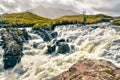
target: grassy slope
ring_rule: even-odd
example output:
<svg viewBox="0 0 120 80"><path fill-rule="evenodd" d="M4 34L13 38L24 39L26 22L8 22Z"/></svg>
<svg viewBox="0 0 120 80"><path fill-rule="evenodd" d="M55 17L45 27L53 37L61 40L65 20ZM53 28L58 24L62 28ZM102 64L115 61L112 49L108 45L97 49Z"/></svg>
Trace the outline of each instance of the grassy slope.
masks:
<svg viewBox="0 0 120 80"><path fill-rule="evenodd" d="M116 25L120 25L120 16L116 17L114 17L115 21L113 24Z"/></svg>
<svg viewBox="0 0 120 80"><path fill-rule="evenodd" d="M61 17L53 20L51 24L53 28L54 27L57 25L63 25L70 24L83 23L83 15L82 14L80 15L70 15ZM86 24L91 24L101 22L109 21L114 18L112 18L112 17L101 14L96 14L98 15L87 15L86 18L87 16L87 20Z"/></svg>
<svg viewBox="0 0 120 80"><path fill-rule="evenodd" d="M104 21L108 21L112 19L112 17L101 14L96 14L98 15L89 15L85 16L87 17L87 22L86 23L88 24L100 22ZM83 21L83 15L75 15L71 16L64 16L60 18L56 19L62 21L76 22L82 23Z"/></svg>
<svg viewBox="0 0 120 80"><path fill-rule="evenodd" d="M40 27L44 27L47 28L45 27L49 28L52 27L53 28L57 25L64 25L69 24L82 23L83 21L83 15L75 15L65 16L55 19L52 20L47 18L41 17L35 14L28 12L23 12L19 13L15 13L9 14L5 14L0 17L0 23L3 25L0 25L0 27L11 27L9 26L16 27L29 27L27 26L36 28ZM90 24L100 22L108 21L115 18L101 14L98 14L96 15L89 15L85 16L87 17L87 22L85 23ZM115 22L114 24L116 25L120 22Z"/></svg>
<svg viewBox="0 0 120 80"><path fill-rule="evenodd" d="M0 25L0 27L10 27L8 26L17 27L15 26L20 27L33 26L37 23L42 23L50 21L50 19L44 18L29 12L22 12L20 13L15 13L9 14L5 14L0 17L0 23L3 25Z"/></svg>
<svg viewBox="0 0 120 80"><path fill-rule="evenodd" d="M120 20L117 20L112 24L115 25L119 26L120 24Z"/></svg>

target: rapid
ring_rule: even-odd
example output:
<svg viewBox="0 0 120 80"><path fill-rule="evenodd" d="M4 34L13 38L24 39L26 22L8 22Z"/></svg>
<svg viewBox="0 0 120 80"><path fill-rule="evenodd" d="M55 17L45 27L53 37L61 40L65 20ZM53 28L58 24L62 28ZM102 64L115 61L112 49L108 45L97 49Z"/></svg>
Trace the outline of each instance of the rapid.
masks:
<svg viewBox="0 0 120 80"><path fill-rule="evenodd" d="M56 27L53 32L57 32L57 37L55 38L54 39L49 36L51 40L52 41L44 41L42 37L40 35L33 33L31 28L26 28L31 38L27 43L24 43L23 47L23 51L24 55L21 59L21 62L14 67L13 69L5 70L3 68L2 56L4 53L4 51L0 45L0 80L50 80L54 77L58 75L64 71L67 70L75 63L79 60L84 58L97 59L104 59L108 60L112 62L117 66L120 67L120 26L109 25L109 23L98 23L100 24L95 24L83 26L77 25L68 25L56 26ZM52 45L56 43L54 42L58 40L60 41L61 39L65 41L63 41L66 45L67 43L69 48L67 52L65 53L59 53L59 46L56 47L54 51L50 54L45 54L48 49L47 45Z"/></svg>

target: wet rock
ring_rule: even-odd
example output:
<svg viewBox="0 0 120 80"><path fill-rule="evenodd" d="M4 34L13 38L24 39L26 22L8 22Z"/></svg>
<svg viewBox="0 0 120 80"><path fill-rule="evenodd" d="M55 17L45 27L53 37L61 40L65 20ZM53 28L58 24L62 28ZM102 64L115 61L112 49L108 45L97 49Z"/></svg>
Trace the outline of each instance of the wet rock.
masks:
<svg viewBox="0 0 120 80"><path fill-rule="evenodd" d="M114 40L112 44L113 45L117 45L115 44L120 43L120 39L116 39L118 40Z"/></svg>
<svg viewBox="0 0 120 80"><path fill-rule="evenodd" d="M57 38L58 34L57 32L52 32L51 35L53 38Z"/></svg>
<svg viewBox="0 0 120 80"><path fill-rule="evenodd" d="M120 69L115 66L114 64L108 61L102 60L97 60L83 59L85 60L81 60L76 63L68 70L64 72L52 79L53 80L118 80L119 76L120 78L119 72L120 74Z"/></svg>
<svg viewBox="0 0 120 80"><path fill-rule="evenodd" d="M18 63L20 62L21 58L22 57L16 56L7 56L9 57L5 57L3 60L4 64L4 69L8 69L13 67Z"/></svg>
<svg viewBox="0 0 120 80"><path fill-rule="evenodd" d="M13 32L14 36L13 34L12 37L18 44L23 45L23 41L26 41L22 39L23 38L19 36L14 34Z"/></svg>
<svg viewBox="0 0 120 80"><path fill-rule="evenodd" d="M0 41L0 46L2 46L3 45L3 41L1 39Z"/></svg>
<svg viewBox="0 0 120 80"><path fill-rule="evenodd" d="M33 48L37 48L39 44L39 43L34 42L33 44Z"/></svg>
<svg viewBox="0 0 120 80"><path fill-rule="evenodd" d="M5 52L3 56L4 69L12 68L13 67L18 63L20 62L21 58L23 55L22 50L22 46L18 44L15 42L11 42L7 45L7 49L4 50Z"/></svg>
<svg viewBox="0 0 120 80"><path fill-rule="evenodd" d="M58 39L53 39L49 44L48 46L47 44L47 49L46 53L49 54L53 53L53 52L62 54L69 53L70 52L70 48L68 44L64 38L59 39L57 40Z"/></svg>
<svg viewBox="0 0 120 80"><path fill-rule="evenodd" d="M100 26L93 26L90 28L96 29Z"/></svg>
<svg viewBox="0 0 120 80"><path fill-rule="evenodd" d="M64 53L69 53L70 52L70 48L68 44L66 43L60 43L58 46L58 47L57 53L66 54Z"/></svg>
<svg viewBox="0 0 120 80"><path fill-rule="evenodd" d="M31 37L28 33L26 29L24 27L23 31L22 29L23 35L22 34L24 41L30 40L31 38Z"/></svg>
<svg viewBox="0 0 120 80"><path fill-rule="evenodd" d="M40 29L34 30L34 33L40 35L41 38L46 42L50 42L52 39L57 38L58 34L58 33L53 31L39 28Z"/></svg>
<svg viewBox="0 0 120 80"><path fill-rule="evenodd" d="M40 35L42 37L45 42L47 42L51 41L52 38L51 37L47 32L46 30L42 29L37 29L39 30L35 30L34 33Z"/></svg>
<svg viewBox="0 0 120 80"><path fill-rule="evenodd" d="M59 39L56 41L57 46L58 45L62 42L65 42L65 39L63 38Z"/></svg>
<svg viewBox="0 0 120 80"><path fill-rule="evenodd" d="M48 49L46 53L48 54L52 54L50 53L55 52L56 46L54 45L50 46L49 44L47 47Z"/></svg>
<svg viewBox="0 0 120 80"><path fill-rule="evenodd" d="M3 57L10 56L20 56L18 55L22 56L23 55L22 52L22 48L23 50L22 45L20 45L15 42L11 42L7 44L7 49L6 49L4 54Z"/></svg>
<svg viewBox="0 0 120 80"><path fill-rule="evenodd" d="M0 33L2 37L1 36L2 42L2 47L4 50L3 58L4 68L5 69L13 68L16 64L20 62L23 55L22 51L23 49L23 42L28 40L29 39L24 39L26 37L29 35L26 33L28 35L26 36L25 35L23 39L23 36L25 34L25 32L24 31L12 28L7 28L9 29L5 29L0 32Z"/></svg>

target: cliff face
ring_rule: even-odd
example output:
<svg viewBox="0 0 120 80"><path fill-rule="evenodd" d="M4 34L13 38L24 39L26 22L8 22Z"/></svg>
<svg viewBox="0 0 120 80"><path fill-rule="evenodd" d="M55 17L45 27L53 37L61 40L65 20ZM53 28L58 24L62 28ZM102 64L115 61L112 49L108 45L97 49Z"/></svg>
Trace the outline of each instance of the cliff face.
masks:
<svg viewBox="0 0 120 80"><path fill-rule="evenodd" d="M118 68L112 63L108 61L102 60L92 60L86 59L84 60L78 61L77 63L72 66L69 70L62 73L54 78L53 80L120 80L120 68Z"/></svg>

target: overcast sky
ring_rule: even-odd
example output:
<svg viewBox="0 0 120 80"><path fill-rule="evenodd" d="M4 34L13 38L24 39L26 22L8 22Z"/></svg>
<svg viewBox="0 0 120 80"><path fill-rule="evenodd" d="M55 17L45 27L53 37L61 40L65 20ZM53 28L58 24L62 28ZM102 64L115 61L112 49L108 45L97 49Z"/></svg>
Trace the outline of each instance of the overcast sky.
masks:
<svg viewBox="0 0 120 80"><path fill-rule="evenodd" d="M92 14L101 13L109 15L113 15L115 16L120 15L120 0L0 0L0 14L5 13L19 12L28 10L33 9L40 5L48 6L43 4L46 3L51 3L51 4L56 6L54 7L59 7L59 8L71 10L79 13L83 13L82 12L84 8L86 10L88 14Z"/></svg>

